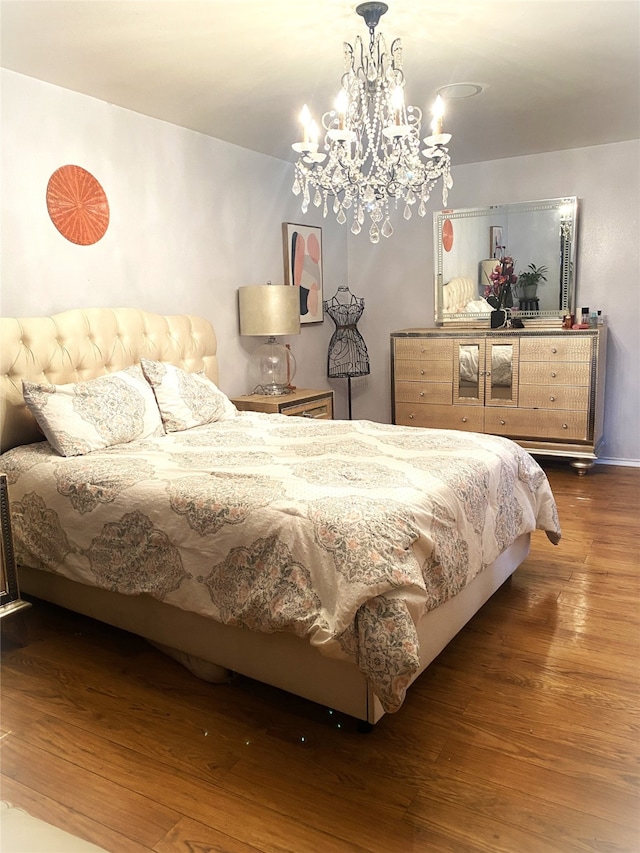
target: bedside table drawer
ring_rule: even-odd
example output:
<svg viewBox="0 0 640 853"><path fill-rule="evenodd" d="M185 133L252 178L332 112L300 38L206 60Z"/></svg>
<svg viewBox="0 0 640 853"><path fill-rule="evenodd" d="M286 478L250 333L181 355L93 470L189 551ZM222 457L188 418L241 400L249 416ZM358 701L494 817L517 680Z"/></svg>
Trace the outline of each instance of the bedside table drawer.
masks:
<svg viewBox="0 0 640 853"><path fill-rule="evenodd" d="M231 399L235 406L241 411L250 411L268 413L278 413L286 415L319 419L333 419L333 405L334 395L332 390L295 389L291 393L280 395L265 395L253 394Z"/></svg>
<svg viewBox="0 0 640 853"><path fill-rule="evenodd" d="M281 406L280 412L285 415L304 417L319 419L333 419L333 399L331 395L327 397L309 402L293 404L288 406Z"/></svg>

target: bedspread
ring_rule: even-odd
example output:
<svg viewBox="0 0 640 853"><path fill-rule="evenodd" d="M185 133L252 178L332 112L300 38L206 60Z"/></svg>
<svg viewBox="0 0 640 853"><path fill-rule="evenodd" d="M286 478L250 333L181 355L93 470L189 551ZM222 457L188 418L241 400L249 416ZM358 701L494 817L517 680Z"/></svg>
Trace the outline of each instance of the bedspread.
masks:
<svg viewBox="0 0 640 853"><path fill-rule="evenodd" d="M0 467L8 476L17 563L62 574L74 580L131 595L148 594L173 605L227 623L265 632L290 631L307 639L325 655L354 661L370 680L387 713L398 709L419 662L415 625L421 615L457 593L520 535L540 527L556 543L561 535L555 503L546 476L535 460L510 439L455 431L412 428L361 421L322 421L245 412L230 420L66 458L60 456L45 442L15 448L0 456Z"/></svg>

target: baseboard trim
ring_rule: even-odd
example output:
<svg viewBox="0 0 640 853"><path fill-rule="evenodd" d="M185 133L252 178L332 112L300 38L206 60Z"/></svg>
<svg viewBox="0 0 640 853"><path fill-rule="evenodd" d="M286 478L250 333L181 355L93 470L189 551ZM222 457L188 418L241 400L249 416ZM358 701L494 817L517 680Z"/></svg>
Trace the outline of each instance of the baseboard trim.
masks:
<svg viewBox="0 0 640 853"><path fill-rule="evenodd" d="M596 464L609 465L629 467L640 467L640 460L628 459L604 458L599 458L596 460Z"/></svg>

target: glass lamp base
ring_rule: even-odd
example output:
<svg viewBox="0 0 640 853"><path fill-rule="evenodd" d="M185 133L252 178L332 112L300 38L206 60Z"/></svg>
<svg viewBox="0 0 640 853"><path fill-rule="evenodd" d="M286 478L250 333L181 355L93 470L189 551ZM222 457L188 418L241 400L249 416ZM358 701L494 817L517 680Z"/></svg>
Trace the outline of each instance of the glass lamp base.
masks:
<svg viewBox="0 0 640 853"><path fill-rule="evenodd" d="M274 385L268 386L259 385L254 388L253 393L268 396L278 396L292 393L292 389L287 386Z"/></svg>
<svg viewBox="0 0 640 853"><path fill-rule="evenodd" d="M296 364L290 349L277 341L274 337L270 337L268 341L257 348L252 354L249 361L249 383L253 393L275 396L290 393L290 385L295 374Z"/></svg>

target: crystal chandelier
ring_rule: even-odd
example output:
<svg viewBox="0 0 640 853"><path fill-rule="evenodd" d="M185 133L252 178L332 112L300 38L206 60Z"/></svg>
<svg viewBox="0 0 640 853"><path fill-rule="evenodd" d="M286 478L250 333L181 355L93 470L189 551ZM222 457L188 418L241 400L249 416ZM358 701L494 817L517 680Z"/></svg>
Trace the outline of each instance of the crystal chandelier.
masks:
<svg viewBox="0 0 640 853"><path fill-rule="evenodd" d="M295 166L294 195L302 194L301 212L306 213L312 199L316 207L323 206L323 217L328 214L329 196L338 222L344 225L349 211L352 221L351 232L358 235L369 216L369 236L372 243L378 243L381 235L389 238L394 231L391 221L391 208L402 202L404 219L410 219L415 205L420 216L426 215L426 203L437 180L442 178L442 201L445 208L452 183L447 145L452 135L442 132L443 100L438 96L433 111L432 133L422 141L427 147L421 150L421 109L405 105L401 39L394 40L388 52L382 33L375 35L375 27L389 6L380 2L365 2L355 8L368 26L370 38L367 52L359 35L352 45L344 43L344 70L341 89L333 109L323 115L322 122L325 132L323 151L319 151L319 130L305 104L300 117L303 128L302 141L291 146L300 155Z"/></svg>

